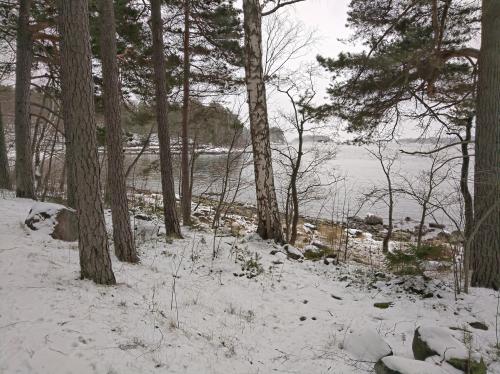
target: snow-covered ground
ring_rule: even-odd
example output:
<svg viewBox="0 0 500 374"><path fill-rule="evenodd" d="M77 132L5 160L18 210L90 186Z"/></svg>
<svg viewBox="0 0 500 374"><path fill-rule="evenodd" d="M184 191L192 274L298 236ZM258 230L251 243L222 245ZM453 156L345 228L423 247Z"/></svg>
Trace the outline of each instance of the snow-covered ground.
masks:
<svg viewBox="0 0 500 374"><path fill-rule="evenodd" d="M370 266L357 264L327 265L321 261L291 261L283 253L269 254L280 248L253 235L238 239L230 236L217 238L218 256L213 260L214 233L183 229L185 239L167 243L164 237L155 235L156 221L133 220L145 239L140 240L140 265L121 264L112 256L117 285L112 287L99 286L89 281L79 279L77 244L54 240L44 232L29 230L23 223L34 201L6 196L0 197L0 373L273 373L360 373L373 371L374 363L368 361L388 344L395 355L412 358L412 337L419 325L466 328L473 333L473 348L481 354L488 365L488 373L500 373L496 337L497 294L492 290L472 289L470 295L460 295L457 302L446 275L424 285L422 279L411 280L395 277ZM470 328L469 322L484 322L488 327L487 331ZM420 287L427 291L427 298L407 291ZM387 310L373 306L377 302L391 303ZM442 364L445 373L458 373L450 365ZM462 332L456 329L456 337L460 340Z"/></svg>

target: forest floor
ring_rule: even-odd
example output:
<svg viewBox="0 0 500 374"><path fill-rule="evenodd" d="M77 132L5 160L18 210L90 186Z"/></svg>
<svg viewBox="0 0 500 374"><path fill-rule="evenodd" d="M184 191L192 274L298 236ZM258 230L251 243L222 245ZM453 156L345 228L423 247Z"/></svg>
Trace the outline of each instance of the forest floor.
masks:
<svg viewBox="0 0 500 374"><path fill-rule="evenodd" d="M412 357L412 341L415 329L423 325L459 328L454 333L460 340L464 329L472 332L472 349L480 354L488 365L488 373L500 373L499 353L497 347L498 294L491 290L472 288L469 295L461 294L455 299L451 274L447 272L431 273L432 280L416 277L399 277L388 272L381 261L380 243L368 238L353 239L350 252L366 257L366 265L351 260L335 265L317 261L289 259L275 243L260 240L255 234L217 237L208 228L194 229L183 228L184 239L171 242L162 235L159 222L134 220L141 260L137 265L121 263L112 255L117 286L99 286L89 281L79 279L79 260L77 244L54 240L43 231L31 231L23 223L34 201L0 195L0 373L254 373L373 373L374 363L360 353L360 347L367 346L367 351L378 350L378 339L358 338L377 336L389 344L395 355ZM482 322L488 327L487 331L470 328L470 322ZM442 370L451 374L460 372L445 363L440 363Z"/></svg>

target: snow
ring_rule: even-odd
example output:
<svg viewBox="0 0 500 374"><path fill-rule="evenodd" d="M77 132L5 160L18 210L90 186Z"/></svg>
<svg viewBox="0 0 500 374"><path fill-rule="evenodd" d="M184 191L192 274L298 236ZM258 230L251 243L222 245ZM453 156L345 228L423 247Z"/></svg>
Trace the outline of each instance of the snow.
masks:
<svg viewBox="0 0 500 374"><path fill-rule="evenodd" d="M154 232L154 227L161 227L161 219L155 218L151 221L132 219L135 225L149 225L151 234L138 241L141 262L135 265L120 263L112 253L113 267L118 284L109 288L79 278L79 258L77 244L54 240L44 232L28 230L23 223L34 201L3 194L0 204L0 373L103 373L107 374L166 373L372 373L374 364L359 359L353 350L348 350L349 335L368 330L374 331L389 344L395 355L412 358L411 341L416 327L429 325L461 327L478 320L495 327L497 294L490 290L472 288L470 295L461 295L455 302L451 275L441 274L442 278L428 284L438 297L424 298L402 291L401 279L393 276L379 277L379 268L352 262L326 266L322 261L292 260L281 254L282 247L251 234L239 239L231 236L215 237L212 231L204 232L183 228L184 239L171 242ZM487 331L473 330L473 347L484 357L489 373L500 373L494 327ZM254 258L264 271L256 277L241 276L243 264ZM378 300L391 301L394 305L384 310L372 306ZM364 242L353 239L352 244L361 256ZM214 247L219 255L212 259Z"/></svg>
<svg viewBox="0 0 500 374"><path fill-rule="evenodd" d="M358 360L376 363L381 358L392 354L392 351L390 347L376 331L371 329L365 329L363 330L355 331L346 336L344 344L344 349L354 356Z"/></svg>
<svg viewBox="0 0 500 374"><path fill-rule="evenodd" d="M431 363L409 359L402 357L390 356L382 359L383 363L390 369L399 372L403 374L446 374L449 373L442 368Z"/></svg>
<svg viewBox="0 0 500 374"><path fill-rule="evenodd" d="M41 214L41 213L45 213L50 216L52 216L56 215L56 213L62 209L67 208L62 205L53 203L39 202L35 202L31 208L27 217L27 219L29 219Z"/></svg>

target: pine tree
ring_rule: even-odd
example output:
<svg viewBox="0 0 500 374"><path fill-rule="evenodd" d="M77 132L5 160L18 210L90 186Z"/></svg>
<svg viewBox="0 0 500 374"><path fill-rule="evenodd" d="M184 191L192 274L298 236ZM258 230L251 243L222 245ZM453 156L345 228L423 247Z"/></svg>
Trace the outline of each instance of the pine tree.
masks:
<svg viewBox="0 0 500 374"><path fill-rule="evenodd" d="M88 4L87 0L58 0L61 61L61 70L63 117L66 124L71 127L72 138L71 151L74 156L75 198L79 232L79 247L81 275L82 279L90 279L99 284L116 284L108 249L108 242L102 205L98 162L91 61Z"/></svg>
<svg viewBox="0 0 500 374"><path fill-rule="evenodd" d="M165 227L167 236L181 237L179 221L177 216L175 192L171 158L169 128L167 113L167 83L165 71L165 63L163 33L163 24L161 12L161 0L151 0L151 19L153 44L153 61L155 77L154 81L156 94L156 113L158 128L158 134L160 146L160 163Z"/></svg>
<svg viewBox="0 0 500 374"><path fill-rule="evenodd" d="M17 27L16 79L15 92L15 133L16 155L16 196L35 199L34 182L31 147L30 91L31 87L32 47L32 37L29 23L31 4L31 0L21 0L19 3L19 13Z"/></svg>
<svg viewBox="0 0 500 374"><path fill-rule="evenodd" d="M5 138L5 130L3 124L3 118L1 106L0 107L0 189L11 189L12 187L10 179L10 176L8 160L7 150Z"/></svg>
<svg viewBox="0 0 500 374"><path fill-rule="evenodd" d="M472 286L492 288L498 290L500 286L500 1L494 0L482 0L482 30L481 47L479 61L479 81L475 145L474 202L474 231L472 239L473 259L473 264Z"/></svg>
<svg viewBox="0 0 500 374"><path fill-rule="evenodd" d="M103 84L103 96L106 127L106 139L108 164L107 173L108 187L111 191L110 196L115 254L120 261L135 262L139 260L135 249L130 222L123 158L120 91L119 76L116 48L116 32L113 0L99 0L101 27L100 32Z"/></svg>

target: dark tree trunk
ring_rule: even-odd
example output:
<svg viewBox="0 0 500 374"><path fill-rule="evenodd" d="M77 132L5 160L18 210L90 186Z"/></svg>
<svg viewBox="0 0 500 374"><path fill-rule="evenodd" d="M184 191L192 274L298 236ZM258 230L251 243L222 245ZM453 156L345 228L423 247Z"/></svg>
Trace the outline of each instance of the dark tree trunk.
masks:
<svg viewBox="0 0 500 374"><path fill-rule="evenodd" d="M461 169L460 188L464 203L464 258L463 262L465 283L464 281L464 292L468 294L469 286L469 274L471 259L471 255L468 240L472 234L473 226L473 199L469 189L468 181L469 177L469 171L470 161L469 150L468 148L472 138L471 132L472 124L472 118L469 118L465 129L466 133L465 138L461 138L462 144L461 143L462 161Z"/></svg>
<svg viewBox="0 0 500 374"><path fill-rule="evenodd" d="M35 199L31 146L30 94L32 55L32 37L29 27L29 21L31 4L31 0L20 0L19 14L17 26L16 78L15 93L15 130L16 162L15 166L16 172L16 196Z"/></svg>
<svg viewBox="0 0 500 374"><path fill-rule="evenodd" d="M119 260L134 263L139 261L135 248L130 223L125 176L124 172L122 138L119 72L117 63L116 30L114 9L112 0L100 0L100 46L102 62L104 111L106 126L106 141L108 154L107 183L110 200L113 228L113 237L115 253Z"/></svg>
<svg viewBox="0 0 500 374"><path fill-rule="evenodd" d="M12 187L10 179L10 175L8 159L6 143L5 136L5 130L3 124L3 120L2 111L0 105L0 189L6 189L10 190Z"/></svg>
<svg viewBox="0 0 500 374"><path fill-rule="evenodd" d="M293 209L293 213L291 229L290 244L294 245L296 241L297 237L297 227L299 219L299 201L297 187L297 183L298 175L300 170L303 153L303 139L304 123L297 123L298 129L298 147L297 158L293 167L291 179L291 188Z"/></svg>
<svg viewBox="0 0 500 374"><path fill-rule="evenodd" d="M63 116L66 127L70 127L73 138L70 149L74 158L72 167L75 179L75 198L79 230L79 245L81 278L90 279L100 284L115 284L115 279L109 254L108 245L101 194L97 148L95 113L94 109L89 26L88 0L58 0L60 36L62 97L63 105Z"/></svg>
<svg viewBox="0 0 500 374"><path fill-rule="evenodd" d="M386 174L387 179L388 183L389 205L388 208L388 227L386 235L384 236L382 249L383 253L387 253L389 250L389 243L391 239L394 225L393 222L393 216L394 200L393 195L392 182L390 178L390 174Z"/></svg>
<svg viewBox="0 0 500 374"><path fill-rule="evenodd" d="M272 156L270 142L265 83L263 78L262 57L262 17L260 0L243 0L245 44L245 74L248 97L250 124L255 175L257 206L258 224L257 233L264 239L273 239L278 242L283 242L283 235L275 189L272 162Z"/></svg>
<svg viewBox="0 0 500 374"><path fill-rule="evenodd" d="M500 0L482 0L482 30L481 47L479 61L479 80L475 142L474 208L474 226L475 234L472 239L473 265L472 286L491 288L496 289L500 288L500 62Z"/></svg>
<svg viewBox="0 0 500 374"><path fill-rule="evenodd" d="M164 216L166 233L168 236L181 237L181 232L176 210L175 190L172 167L170 145L169 128L167 114L167 89L164 52L163 31L163 26L161 12L161 0L151 0L151 15L153 46L153 57L156 103L156 112L160 150L160 163Z"/></svg>
<svg viewBox="0 0 500 374"><path fill-rule="evenodd" d="M190 80L190 0L184 0L184 43L183 86L183 101L182 124L182 138L181 161L181 204L183 220L183 225L190 225L191 221L191 204L190 181L189 154L189 144L188 140L189 132L189 114Z"/></svg>

